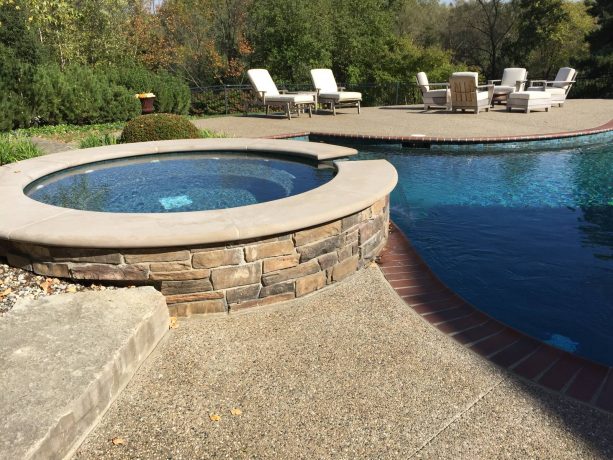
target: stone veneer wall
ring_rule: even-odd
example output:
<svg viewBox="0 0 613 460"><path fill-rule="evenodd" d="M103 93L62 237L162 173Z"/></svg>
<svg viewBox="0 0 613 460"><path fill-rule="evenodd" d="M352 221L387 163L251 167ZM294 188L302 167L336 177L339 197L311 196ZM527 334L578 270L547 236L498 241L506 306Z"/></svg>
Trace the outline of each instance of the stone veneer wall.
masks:
<svg viewBox="0 0 613 460"><path fill-rule="evenodd" d="M0 243L0 254L6 256L10 265L30 270L41 275L82 280L118 281L129 284L150 284L161 290L165 296L171 314L181 316L196 313L220 312L284 301L303 296L343 279L363 267L382 250L388 237L389 219L389 195L362 211L322 225L269 238L206 246L145 249L94 249L55 247L13 242Z"/></svg>

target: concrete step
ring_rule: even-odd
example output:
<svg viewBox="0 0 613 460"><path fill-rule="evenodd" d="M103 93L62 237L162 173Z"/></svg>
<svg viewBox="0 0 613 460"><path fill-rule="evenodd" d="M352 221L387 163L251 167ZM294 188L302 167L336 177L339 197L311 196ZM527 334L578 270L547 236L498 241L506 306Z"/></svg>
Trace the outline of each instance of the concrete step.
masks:
<svg viewBox="0 0 613 460"><path fill-rule="evenodd" d="M168 310L163 296L150 286L139 288L76 293L51 296L36 300L22 300L0 320L0 458L13 459L50 459L63 458L71 454L98 421L166 332L169 325Z"/></svg>

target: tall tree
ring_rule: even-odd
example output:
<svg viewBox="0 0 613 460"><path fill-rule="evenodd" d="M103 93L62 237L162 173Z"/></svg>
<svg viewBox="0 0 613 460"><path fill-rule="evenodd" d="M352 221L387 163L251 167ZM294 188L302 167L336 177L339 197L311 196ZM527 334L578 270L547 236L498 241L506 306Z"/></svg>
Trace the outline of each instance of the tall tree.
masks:
<svg viewBox="0 0 613 460"><path fill-rule="evenodd" d="M613 0L587 0L588 8L589 13L597 20L597 28L588 36L592 57L584 63L590 67L589 72L594 76L601 76L613 73L613 32ZM613 92L609 83L608 93L610 97Z"/></svg>
<svg viewBox="0 0 613 460"><path fill-rule="evenodd" d="M478 0L457 4L455 8L455 17L451 20L457 26L449 32L457 35L450 40L459 40L458 47L459 57L471 64L477 66L489 78L498 78L505 63L503 56L503 50L511 39L517 19L517 12L514 3L501 0Z"/></svg>

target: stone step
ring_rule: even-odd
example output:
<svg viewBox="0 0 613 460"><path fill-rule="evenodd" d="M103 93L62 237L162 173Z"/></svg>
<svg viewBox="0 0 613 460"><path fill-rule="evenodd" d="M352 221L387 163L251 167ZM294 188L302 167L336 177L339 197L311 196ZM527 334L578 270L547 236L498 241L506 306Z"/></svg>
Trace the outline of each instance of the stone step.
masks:
<svg viewBox="0 0 613 460"><path fill-rule="evenodd" d="M135 371L156 346L169 327L168 309L163 296L150 286L128 289L84 292L45 297L37 300L20 300L10 312L0 319L0 458L14 459L63 458L70 454L94 426L132 377Z"/></svg>

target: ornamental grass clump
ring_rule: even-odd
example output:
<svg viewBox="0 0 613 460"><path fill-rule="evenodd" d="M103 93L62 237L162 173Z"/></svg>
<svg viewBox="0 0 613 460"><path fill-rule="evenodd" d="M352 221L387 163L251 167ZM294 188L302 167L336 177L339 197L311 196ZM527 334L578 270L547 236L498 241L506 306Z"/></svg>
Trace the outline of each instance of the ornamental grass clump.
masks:
<svg viewBox="0 0 613 460"><path fill-rule="evenodd" d="M42 152L29 138L24 136L10 133L5 134L0 134L0 166L3 165L39 156Z"/></svg>
<svg viewBox="0 0 613 460"><path fill-rule="evenodd" d="M121 143L145 142L150 141L180 139L193 139L200 138L200 131L186 118L178 115L165 113L159 113L139 116L128 122L125 126L120 139Z"/></svg>

